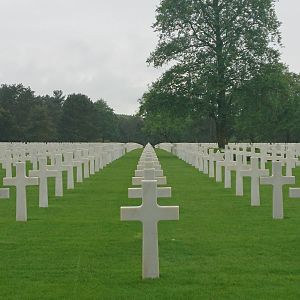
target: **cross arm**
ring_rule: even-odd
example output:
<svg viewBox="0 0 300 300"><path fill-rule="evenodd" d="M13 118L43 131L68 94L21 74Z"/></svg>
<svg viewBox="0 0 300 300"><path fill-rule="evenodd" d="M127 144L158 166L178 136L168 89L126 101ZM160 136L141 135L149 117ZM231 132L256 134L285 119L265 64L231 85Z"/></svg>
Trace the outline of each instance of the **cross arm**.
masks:
<svg viewBox="0 0 300 300"><path fill-rule="evenodd" d="M217 166L222 166L220 167L226 166L226 163L223 159L222 161L218 161L216 162Z"/></svg>
<svg viewBox="0 0 300 300"><path fill-rule="evenodd" d="M120 217L121 221L140 221L141 219L141 206L138 206L134 207L121 207L120 212Z"/></svg>
<svg viewBox="0 0 300 300"><path fill-rule="evenodd" d="M269 176L267 177L260 177L260 184L267 185L274 185L274 178L273 176Z"/></svg>
<svg viewBox="0 0 300 300"><path fill-rule="evenodd" d="M0 188L0 198L8 198L10 197L9 188Z"/></svg>
<svg viewBox="0 0 300 300"><path fill-rule="evenodd" d="M284 178L283 184L288 184L286 185L291 184L295 184L295 176L286 176L282 177Z"/></svg>
<svg viewBox="0 0 300 300"><path fill-rule="evenodd" d="M54 170L47 170L47 177L56 177L59 172L60 171Z"/></svg>
<svg viewBox="0 0 300 300"><path fill-rule="evenodd" d="M241 170L240 172L241 176L246 177L252 177L254 174L252 170Z"/></svg>
<svg viewBox="0 0 300 300"><path fill-rule="evenodd" d="M237 167L236 168L236 164L229 164L228 166L228 164L224 167L229 171L236 171Z"/></svg>
<svg viewBox="0 0 300 300"><path fill-rule="evenodd" d="M158 188L157 189L157 197L160 198L170 198L171 196L171 187L160 187Z"/></svg>
<svg viewBox="0 0 300 300"><path fill-rule="evenodd" d="M142 180L144 180L144 178L142 177L133 177L132 180L132 185L140 185L142 184ZM166 177L155 177L154 181L155 180L157 180L157 184L159 185L163 185L167 184Z"/></svg>
<svg viewBox="0 0 300 300"><path fill-rule="evenodd" d="M3 178L3 185L6 186L15 186L16 184L16 179L11 177L7 177Z"/></svg>
<svg viewBox="0 0 300 300"><path fill-rule="evenodd" d="M29 173L29 177L39 177L40 173L38 170L30 170Z"/></svg>
<svg viewBox="0 0 300 300"><path fill-rule="evenodd" d="M128 188L128 198L139 199L141 199L143 195L142 193L142 189L140 188Z"/></svg>
<svg viewBox="0 0 300 300"><path fill-rule="evenodd" d="M300 188L290 188L289 191L289 197L292 198L300 198Z"/></svg>
<svg viewBox="0 0 300 300"><path fill-rule="evenodd" d="M136 170L135 172L135 176L138 177L143 177L144 175L144 170ZM155 170L155 177L162 177L163 175L163 170Z"/></svg>
<svg viewBox="0 0 300 300"><path fill-rule="evenodd" d="M37 177L25 177L25 184L28 185L39 185L39 178Z"/></svg>
<svg viewBox="0 0 300 300"><path fill-rule="evenodd" d="M163 220L179 220L179 207L177 206L159 206L159 211L158 209L157 217L158 221Z"/></svg>

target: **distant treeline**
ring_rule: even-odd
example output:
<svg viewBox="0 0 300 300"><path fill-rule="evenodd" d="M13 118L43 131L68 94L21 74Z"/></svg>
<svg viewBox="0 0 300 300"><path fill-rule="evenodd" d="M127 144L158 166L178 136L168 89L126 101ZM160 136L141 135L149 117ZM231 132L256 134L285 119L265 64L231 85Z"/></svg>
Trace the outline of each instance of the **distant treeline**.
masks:
<svg viewBox="0 0 300 300"><path fill-rule="evenodd" d="M37 96L33 90L29 87L25 87L21 84L15 85L9 85L3 84L0 88L0 141L16 141L25 142L29 141L33 142L37 141L46 142L62 142L66 141L77 142L102 142L106 141L119 142L132 142L145 143L145 139L142 132L143 120L140 116L121 115L115 114L112 108L111 109L102 98L93 103L88 96L81 94L73 94L66 96L59 90L54 91L53 95Z"/></svg>
<svg viewBox="0 0 300 300"><path fill-rule="evenodd" d="M289 71L287 67L281 64L263 65L256 75L226 94L226 98L230 103L230 113L226 123L227 129L226 142L300 142L300 75ZM170 78L163 77L153 84L149 91L145 93L140 101L140 114L144 120L144 131L150 140L176 142L218 142L216 118L212 113L213 104L205 98L201 98L201 90L198 95L194 95L189 91L174 88L174 84L169 83Z"/></svg>

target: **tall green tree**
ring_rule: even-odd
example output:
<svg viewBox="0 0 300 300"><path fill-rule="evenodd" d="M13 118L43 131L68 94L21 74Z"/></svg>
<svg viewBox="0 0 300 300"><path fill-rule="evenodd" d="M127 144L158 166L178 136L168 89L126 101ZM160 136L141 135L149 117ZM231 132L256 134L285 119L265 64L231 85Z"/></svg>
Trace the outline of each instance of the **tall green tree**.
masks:
<svg viewBox="0 0 300 300"><path fill-rule="evenodd" d="M288 71L287 67L280 64L274 65L267 65L262 68L261 72L247 82L233 93L232 98L237 107L237 115L235 119L235 138L240 141L263 142L296 142L300 140L300 81L300 76Z"/></svg>
<svg viewBox="0 0 300 300"><path fill-rule="evenodd" d="M86 95L80 94L72 94L67 97L63 104L60 126L61 141L79 142L83 142L96 141L97 137L96 116L96 110L92 102Z"/></svg>
<svg viewBox="0 0 300 300"><path fill-rule="evenodd" d="M26 133L26 141L37 142L48 142L57 141L55 134L57 129L51 118L48 108L44 102L40 101L41 102L37 103L31 108L28 116L29 122Z"/></svg>
<svg viewBox="0 0 300 300"><path fill-rule="evenodd" d="M102 99L100 99L94 103L94 108L95 106L97 116L96 120L96 124L98 133L98 139L101 141L117 141L118 135L118 120L112 108L108 106L108 104Z"/></svg>
<svg viewBox="0 0 300 300"><path fill-rule="evenodd" d="M209 112L209 116L215 120L217 137L220 147L224 146L230 134L231 121L233 117L233 104L230 95L234 89L255 75L263 64L277 62L279 54L272 46L280 43L279 23L276 16L274 6L275 0L162 0L157 10L156 21L153 26L155 31L159 33L159 41L156 49L147 61L157 67L170 63L174 66L167 72L178 74L181 81L186 82L189 78L191 98L196 99L200 102L204 112ZM173 85L173 89L177 89L177 85Z"/></svg>
<svg viewBox="0 0 300 300"><path fill-rule="evenodd" d="M145 144L150 141L143 131L144 123L143 119L139 116L131 115L119 115L121 114L117 115L118 123L118 130L119 134L118 141L121 142L125 143L130 142L134 142L142 144Z"/></svg>
<svg viewBox="0 0 300 300"><path fill-rule="evenodd" d="M28 141L27 135L29 129L31 125L31 120L30 115L32 110L38 102L34 94L30 87L25 87L21 84L15 85L8 85L2 84L0 90L0 124L1 122L0 139L3 141L20 141L24 142Z"/></svg>

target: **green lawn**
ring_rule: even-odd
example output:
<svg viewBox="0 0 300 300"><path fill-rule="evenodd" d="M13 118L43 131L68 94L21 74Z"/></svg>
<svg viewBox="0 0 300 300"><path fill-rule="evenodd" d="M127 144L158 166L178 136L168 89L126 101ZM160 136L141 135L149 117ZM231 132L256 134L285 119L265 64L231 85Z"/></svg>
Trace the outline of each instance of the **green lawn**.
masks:
<svg viewBox="0 0 300 300"><path fill-rule="evenodd" d="M173 195L172 199L160 199L160 205L180 205L180 221L162 221L159 225L160 267L161 278L157 280L141 280L141 234L142 228L140 222L120 222L120 206L138 205L140 201L127 198L127 188L131 186L131 178L141 152L137 150L114 162L103 170L80 184L76 184L75 189L70 191L65 190L64 198L55 198L53 181L50 185L49 209L38 209L37 187L28 188L28 223L15 222L15 211L14 190L10 200L0 199L0 299L7 299L273 299L300 299L300 199L285 199L285 220L272 220L271 188L267 186L262 187L262 207L250 207L249 180L245 180L245 197L235 197L234 189L225 190L222 183L217 183L192 167L163 151L158 151L160 160ZM297 169L297 185L300 186L300 168ZM4 172L0 171L0 179Z"/></svg>

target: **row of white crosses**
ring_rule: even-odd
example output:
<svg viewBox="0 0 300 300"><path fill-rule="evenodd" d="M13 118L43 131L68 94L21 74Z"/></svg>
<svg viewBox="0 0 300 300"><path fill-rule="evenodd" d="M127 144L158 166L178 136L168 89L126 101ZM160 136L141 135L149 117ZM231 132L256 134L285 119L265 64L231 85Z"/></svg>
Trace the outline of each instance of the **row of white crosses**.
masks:
<svg viewBox="0 0 300 300"><path fill-rule="evenodd" d="M13 144L5 143L5 146L0 143L0 161L7 174L3 180L4 186L16 186L16 221L27 221L27 213L26 186L39 185L39 207L44 208L48 207L48 177L55 177L55 197L63 197L63 172L67 171L67 189L74 189L74 183L73 168L77 167L76 178L77 182L83 182L83 177L87 178L91 175L99 171L109 163L125 154L125 145L120 143L108 144L74 144L70 143L64 144L51 143L45 144L41 143L27 144ZM0 189L0 198L9 198L9 188ZM29 177L26 176L26 164L29 160L32 164L33 170L29 170ZM16 166L16 176L12 178L12 165ZM51 159L51 165L48 165L48 159Z"/></svg>
<svg viewBox="0 0 300 300"><path fill-rule="evenodd" d="M273 219L284 219L283 200L283 186L295 184L295 178L292 174L292 170L296 165L300 165L298 158L299 154L299 147L295 146L295 144L290 145L290 147L283 144L270 145L266 144L261 145L257 144L254 146L260 149L260 153L254 153L251 159L251 169L248 171L242 171L243 176L251 176L251 205L256 206L260 206L259 184L272 185L273 191ZM289 194L290 198L300 198L300 188L289 188ZM272 161L272 174L270 177L268 170L265 170L265 162L269 160ZM286 176L282 176L282 167L285 163L286 169ZM264 169L259 169L259 158L261 161L261 165Z"/></svg>
<svg viewBox="0 0 300 300"><path fill-rule="evenodd" d="M217 182L222 182L222 167L224 167L224 188L231 188L231 171L235 171L236 175L236 196L243 196L243 177L251 177L251 206L260 206L260 184L272 185L273 189L273 219L281 219L284 217L283 208L283 194L282 189L284 185L288 185L295 184L295 179L292 175L292 171L294 167L300 165L298 158L300 155L300 144L294 144L289 145L281 144L272 145L266 144L257 144L253 145L247 144L231 144L226 146L224 155L218 151L215 153L213 144L174 144L172 149L176 148L175 153L182 159L191 164L210 177L215 177ZM296 198L300 197L300 188L290 188L290 197ZM269 170L265 168L266 161L272 161L272 175L269 177ZM282 176L282 166L286 165L286 176ZM247 163L249 157L250 159L250 164Z"/></svg>
<svg viewBox="0 0 300 300"><path fill-rule="evenodd" d="M135 175L132 179L132 185L141 185L141 188L128 188L128 198L142 198L142 203L140 206L126 207L121 207L121 221L139 221L143 223L142 263L142 276L144 279L149 278L159 278L159 259L157 226L159 221L166 220L179 220L179 206L160 206L157 202L157 198L167 198L171 197L171 187L158 187L158 185L165 184L167 183L157 157L153 148L150 144L147 144L140 158Z"/></svg>

